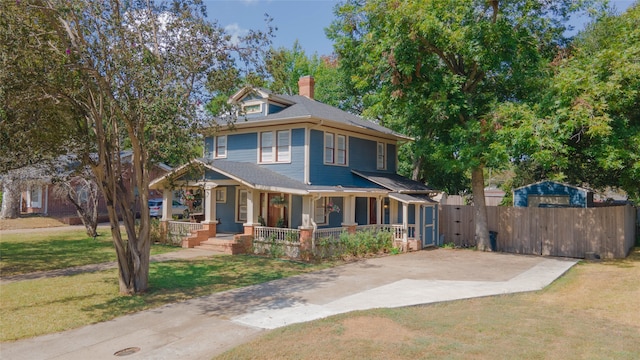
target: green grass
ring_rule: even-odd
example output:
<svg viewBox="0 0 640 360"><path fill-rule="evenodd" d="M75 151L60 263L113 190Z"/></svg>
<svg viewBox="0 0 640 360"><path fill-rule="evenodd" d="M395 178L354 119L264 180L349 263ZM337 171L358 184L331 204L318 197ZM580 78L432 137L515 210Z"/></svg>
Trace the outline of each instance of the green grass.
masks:
<svg viewBox="0 0 640 360"><path fill-rule="evenodd" d="M99 237L95 240L87 236L84 230L60 231L49 231L43 229L40 231L31 233L11 234L3 234L0 240L0 273L5 276L60 269L76 266L106 262L117 260L109 232L102 231ZM179 248L162 245L153 245L151 249L151 255L180 250Z"/></svg>
<svg viewBox="0 0 640 360"><path fill-rule="evenodd" d="M47 279L18 282L0 285L0 341L13 340L61 331L93 323L109 320L122 315L235 288L265 282L319 269L328 265L315 265L250 256L217 256L209 259L155 263L150 264L150 286L147 293L134 296L119 296L118 291L117 270L113 270Z"/></svg>
<svg viewBox="0 0 640 360"><path fill-rule="evenodd" d="M630 257L624 260L580 263L558 280L542 291L448 302L421 306L353 312L311 322L294 325L274 330L261 337L221 355L217 359L431 359L640 359L640 312L638 308L640 295L640 248L636 248Z"/></svg>

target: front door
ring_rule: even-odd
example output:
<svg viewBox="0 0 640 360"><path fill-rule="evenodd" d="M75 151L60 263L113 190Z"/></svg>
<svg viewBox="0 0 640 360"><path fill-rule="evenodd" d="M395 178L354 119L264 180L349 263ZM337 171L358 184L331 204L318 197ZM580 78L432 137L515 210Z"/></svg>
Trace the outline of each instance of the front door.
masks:
<svg viewBox="0 0 640 360"><path fill-rule="evenodd" d="M434 246L436 245L436 223L435 225L436 217L436 210L435 206L423 206L422 209L423 217L422 221L423 225L422 238L423 247Z"/></svg>
<svg viewBox="0 0 640 360"><path fill-rule="evenodd" d="M377 199L375 198L369 198L369 224L377 224Z"/></svg>
<svg viewBox="0 0 640 360"><path fill-rule="evenodd" d="M287 226L287 221L286 216L287 212L286 205L272 205L272 199L279 196L282 196L282 194L276 193L269 193L268 195L267 204L268 208L267 213L267 226L270 227ZM285 202L288 205L288 196L284 194Z"/></svg>

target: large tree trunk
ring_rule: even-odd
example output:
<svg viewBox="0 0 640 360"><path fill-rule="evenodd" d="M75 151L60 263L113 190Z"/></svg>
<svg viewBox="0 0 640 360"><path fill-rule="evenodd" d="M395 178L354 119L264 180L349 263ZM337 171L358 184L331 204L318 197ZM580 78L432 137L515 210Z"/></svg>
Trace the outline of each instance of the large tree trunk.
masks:
<svg viewBox="0 0 640 360"><path fill-rule="evenodd" d="M488 221L485 198L484 187L484 181L483 166L478 166L472 170L472 188L474 208L475 236L478 250L485 251L491 251L489 238Z"/></svg>
<svg viewBox="0 0 640 360"><path fill-rule="evenodd" d="M9 176L5 176L2 182L2 202L0 214L0 219L14 219L20 216L20 197L19 182L15 180Z"/></svg>

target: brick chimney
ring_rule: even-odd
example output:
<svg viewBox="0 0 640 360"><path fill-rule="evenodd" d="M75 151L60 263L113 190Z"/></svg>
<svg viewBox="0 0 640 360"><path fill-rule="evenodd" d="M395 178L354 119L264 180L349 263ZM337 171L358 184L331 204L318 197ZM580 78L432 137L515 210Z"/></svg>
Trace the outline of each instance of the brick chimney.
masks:
<svg viewBox="0 0 640 360"><path fill-rule="evenodd" d="M299 79L298 83L299 89L299 95L304 96L310 99L314 99L314 84L315 86L314 78L311 76L304 76Z"/></svg>

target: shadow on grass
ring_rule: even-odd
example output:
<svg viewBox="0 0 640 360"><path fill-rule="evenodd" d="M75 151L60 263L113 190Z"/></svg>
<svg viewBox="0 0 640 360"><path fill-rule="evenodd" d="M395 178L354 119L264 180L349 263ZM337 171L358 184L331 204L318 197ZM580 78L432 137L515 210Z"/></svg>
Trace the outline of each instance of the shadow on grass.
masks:
<svg viewBox="0 0 640 360"><path fill-rule="evenodd" d="M290 293L296 291L317 286L317 284L337 275L325 271L308 275L316 278L316 281L302 280L291 276L319 269L321 266L311 265L304 263L251 256L229 256L223 255L204 260L186 261L171 261L151 264L149 288L146 293L133 296L119 296L103 303L82 308L84 311L93 312L95 317L103 319L108 315L112 317L156 307L166 304L202 297L213 294L213 296L194 300L202 308L203 314L228 316L245 313L248 307L256 309L263 308L283 307L292 302L303 302L303 299L290 297ZM271 281L288 278L277 282Z"/></svg>

